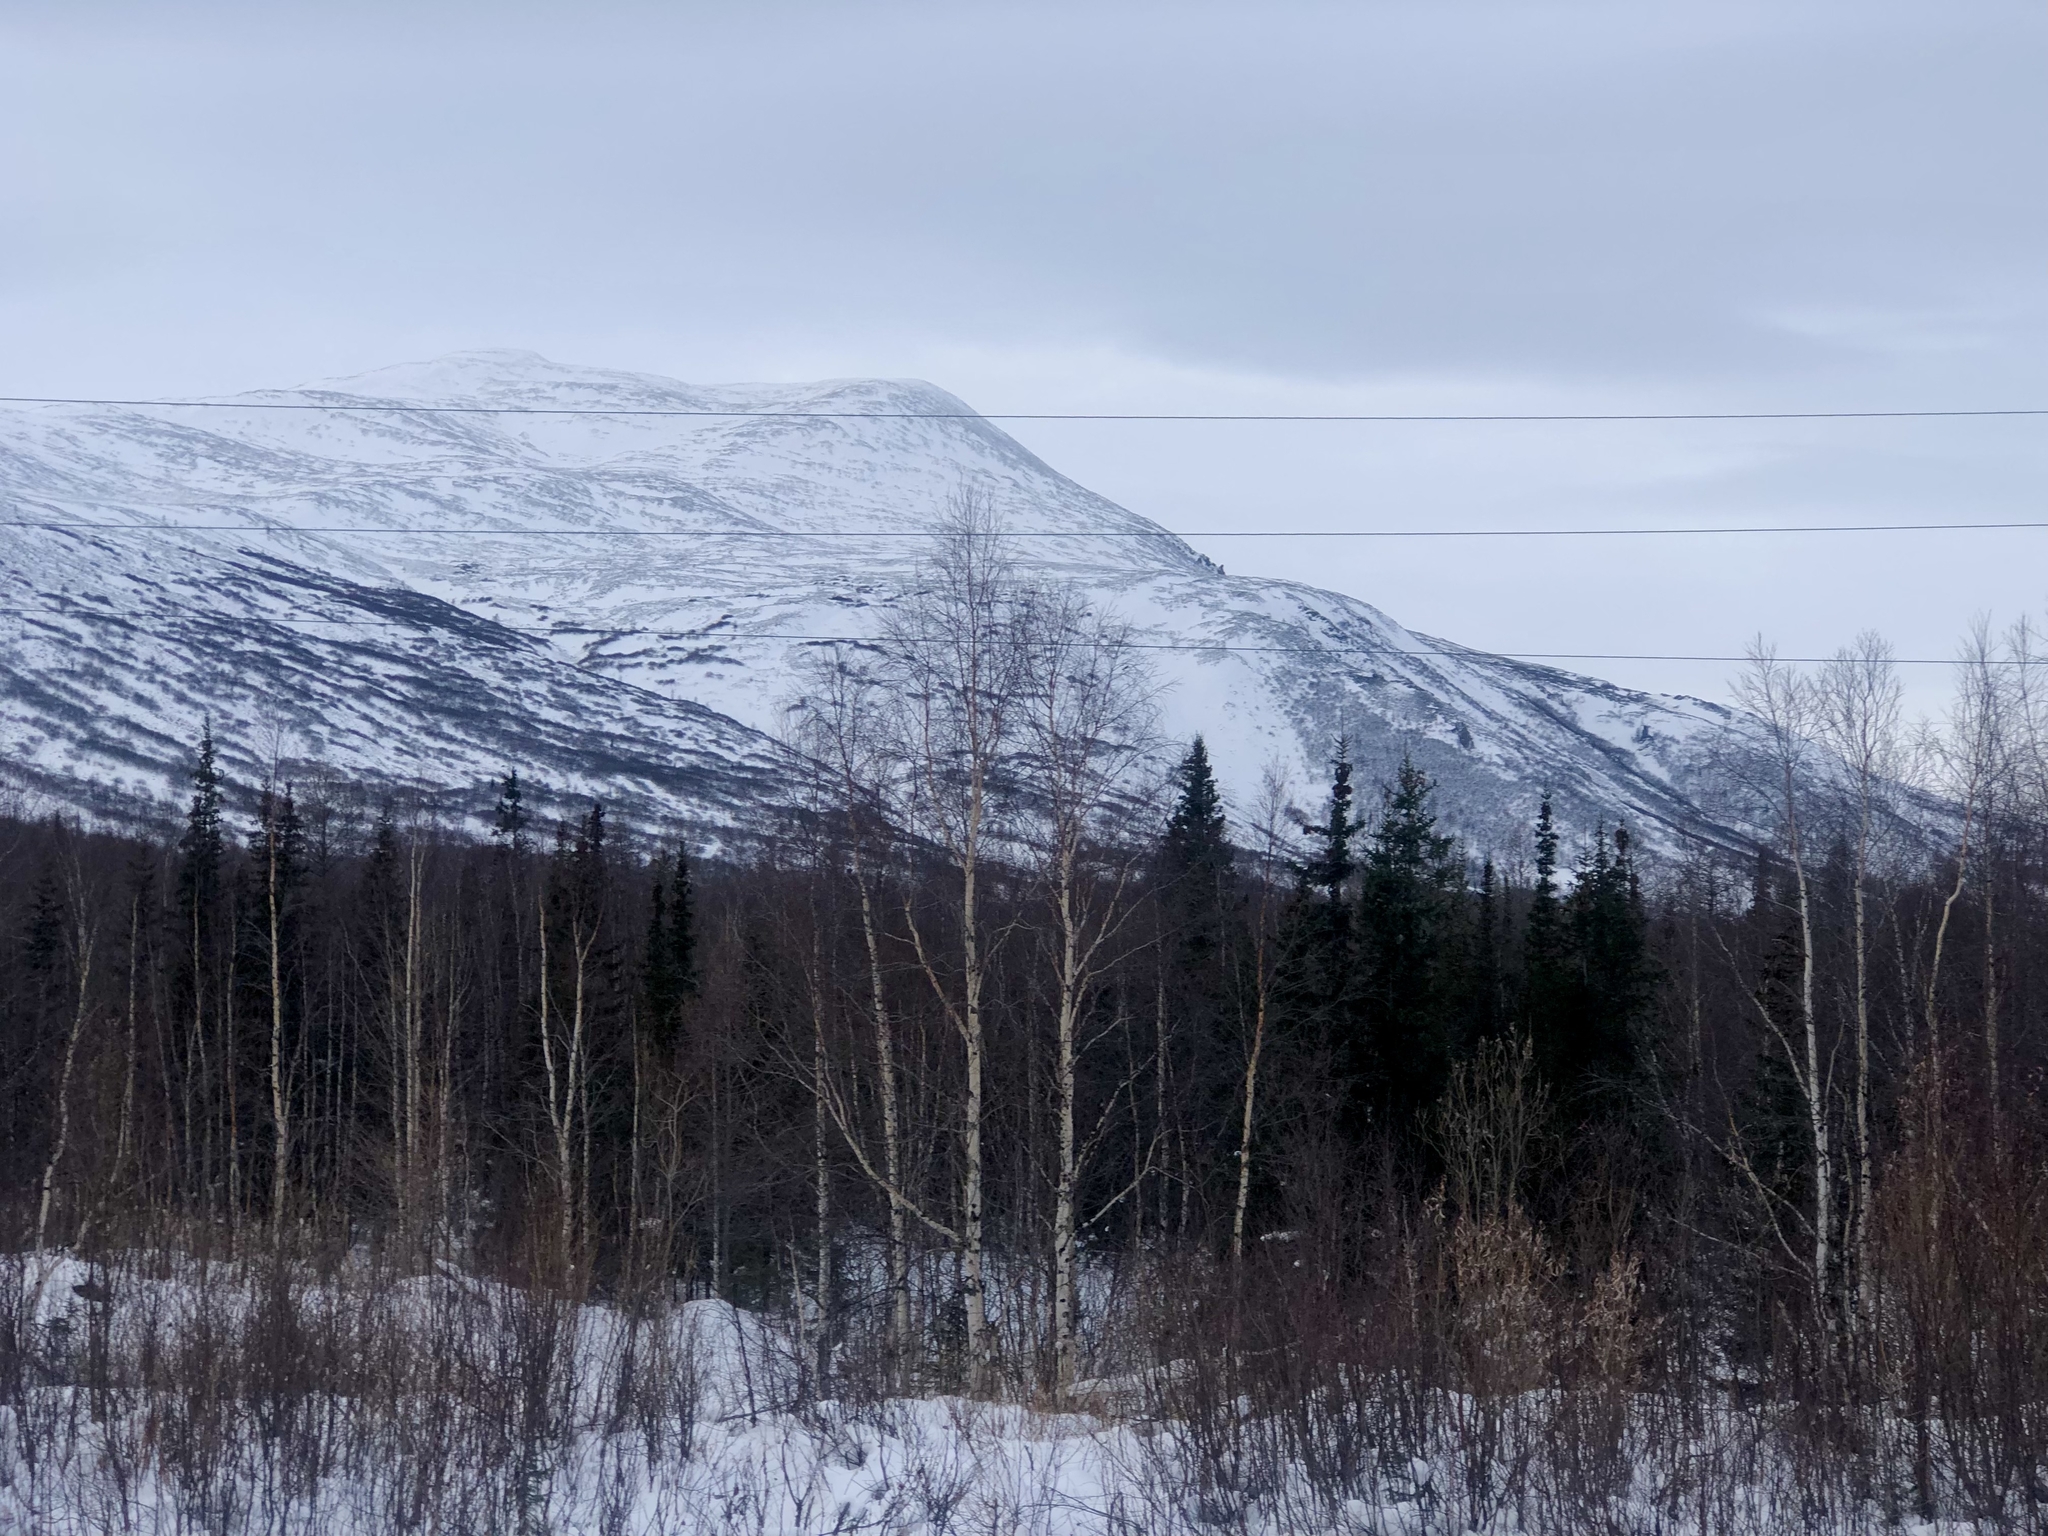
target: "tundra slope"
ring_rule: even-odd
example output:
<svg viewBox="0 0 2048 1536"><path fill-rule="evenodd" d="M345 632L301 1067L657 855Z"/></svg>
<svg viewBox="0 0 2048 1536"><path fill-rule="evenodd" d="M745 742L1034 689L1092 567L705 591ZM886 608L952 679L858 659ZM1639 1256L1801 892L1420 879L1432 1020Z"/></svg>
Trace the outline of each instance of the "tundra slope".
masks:
<svg viewBox="0 0 2048 1536"><path fill-rule="evenodd" d="M1341 732L1369 783L1408 753L1440 784L1445 815L1477 846L1514 847L1548 787L1567 825L1626 819L1659 846L1688 833L1736 841L1740 820L1721 810L1726 754L1752 735L1747 721L1710 702L1644 693L1459 647L1409 630L1359 600L1291 582L1230 576L1167 531L1066 479L941 389L897 380L701 387L639 374L557 365L530 353L481 351L293 390L238 395L227 408L40 406L0 412L0 518L69 528L9 527L0 558L0 744L8 777L55 803L129 818L173 802L207 715L245 782L270 762L422 788L473 814L483 785L512 765L561 796L599 795L639 826L740 829L786 790L788 755L778 741L804 650L874 635L917 576L933 530L963 487L985 494L1005 521L1020 574L1075 582L1129 621L1158 664L1166 730L1207 736L1227 788L1244 798L1277 758L1307 801ZM705 412L688 416L449 413L448 407Z"/></svg>

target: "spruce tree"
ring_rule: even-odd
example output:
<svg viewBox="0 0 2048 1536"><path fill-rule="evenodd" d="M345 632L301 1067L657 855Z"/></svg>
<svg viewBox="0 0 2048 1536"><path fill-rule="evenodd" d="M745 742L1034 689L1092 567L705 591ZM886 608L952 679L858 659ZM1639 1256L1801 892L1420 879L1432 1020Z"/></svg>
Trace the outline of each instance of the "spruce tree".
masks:
<svg viewBox="0 0 2048 1536"><path fill-rule="evenodd" d="M603 803L593 800L584 815L558 821L544 891L548 967L538 981L551 997L546 1045L554 1054L552 1073L538 1032L526 1059L527 1090L538 1099L552 1136L551 1160L566 1231L589 1214L576 1208L597 1189L625 1187L630 1175L633 1097L633 995L636 979L629 975L615 917L618 903L610 835Z"/></svg>
<svg viewBox="0 0 2048 1536"><path fill-rule="evenodd" d="M1503 896L1499 874L1491 857L1483 861L1467 1003L1469 1035L1466 1045L1496 1037L1504 1026L1508 1013L1503 994L1502 942L1504 927Z"/></svg>
<svg viewBox="0 0 2048 1536"><path fill-rule="evenodd" d="M46 1017L56 1011L67 988L61 973L65 970L67 914L63 891L55 858L47 856L40 865L30 894L21 939L21 955L31 986L24 990L25 1011L39 1031Z"/></svg>
<svg viewBox="0 0 2048 1536"><path fill-rule="evenodd" d="M1620 1108L1616 1099L1634 1075L1637 1061L1636 1038L1653 991L1646 920L1633 858L1632 838L1625 827L1618 827L1610 845L1604 828L1599 831L1568 904L1574 965L1576 1027L1571 1053L1581 1089Z"/></svg>
<svg viewBox="0 0 2048 1536"><path fill-rule="evenodd" d="M563 931L562 943L584 943L594 934L602 934L602 948L609 954L615 937L609 931L612 879L608 832L602 803L593 799L588 812L572 821L565 819L557 823L555 845L550 865L546 906L552 922Z"/></svg>
<svg viewBox="0 0 2048 1536"><path fill-rule="evenodd" d="M1735 1139L1743 1152L1748 1171L1772 1203L1786 1210L1811 1209L1814 1148L1805 1104L1793 1063L1788 1059L1786 1041L1799 1039L1804 1026L1799 982L1804 959L1799 929L1783 887L1789 875L1767 846L1761 849L1753 870L1750 906L1744 920L1749 944L1748 969L1752 982L1743 1017L1748 1072L1729 1110ZM1756 1251L1783 1240L1773 1229L1775 1214L1742 1201L1733 1210L1742 1239ZM1750 1330L1738 1313L1735 1345L1745 1354L1769 1347L1764 1329ZM1756 1309L1766 1315L1780 1304L1772 1297Z"/></svg>
<svg viewBox="0 0 2048 1536"><path fill-rule="evenodd" d="M290 1063L297 1054L299 1033L296 978L298 911L297 891L305 869L304 830L290 785L280 791L267 783L259 794L257 822L249 832L251 899L245 907L246 984L261 1006L253 1011L259 1041L250 1061L267 1065L271 1130L271 1192L268 1211L274 1222L282 1219L292 1159Z"/></svg>
<svg viewBox="0 0 2048 1536"><path fill-rule="evenodd" d="M1345 902L1345 888L1357 866L1351 850L1353 837L1366 826L1362 818L1353 817L1353 768L1348 755L1348 738L1340 738L1332 765L1332 779L1328 807L1321 823L1304 823L1303 830L1319 844L1312 856L1296 867L1306 885L1322 892L1332 909L1342 909Z"/></svg>
<svg viewBox="0 0 2048 1536"><path fill-rule="evenodd" d="M1567 930L1556 877L1559 846L1550 793L1544 792L1535 828L1535 878L1523 934L1522 1019L1531 1040L1537 1067L1558 1088L1570 1075L1568 1042L1570 962Z"/></svg>
<svg viewBox="0 0 2048 1536"><path fill-rule="evenodd" d="M180 907L188 928L209 922L218 896L225 841L222 824L222 783L209 721L204 727L193 777L193 792L179 846L182 857L179 884Z"/></svg>
<svg viewBox="0 0 2048 1536"><path fill-rule="evenodd" d="M388 958L401 943L403 920L399 867L400 851L393 805L388 797L381 802L368 853L360 875L355 904L355 915L363 930L358 941L372 973L387 967Z"/></svg>
<svg viewBox="0 0 2048 1536"><path fill-rule="evenodd" d="M1559 898L1556 879L1558 841L1546 796L1537 831L1537 881L1525 934L1524 1007L1539 1067L1551 1084L1567 1125L1622 1116L1639 1063L1638 1038L1654 984L1647 929L1630 833L1601 827L1578 860L1570 896Z"/></svg>
<svg viewBox="0 0 2048 1536"><path fill-rule="evenodd" d="M1159 946L1157 950L1154 1089L1170 1083L1182 1091L1170 1108L1161 1097L1159 1136L1173 1135L1176 1146L1213 1146L1228 1135L1241 1081L1242 1010L1250 983L1236 969L1249 963L1226 819L1205 742L1198 735L1174 771L1175 798L1159 840L1155 875ZM1155 1181L1148 1197L1157 1204L1155 1219L1163 1231L1170 1219L1168 1188L1163 1178ZM1144 1200L1135 1207L1144 1220Z"/></svg>
<svg viewBox="0 0 2048 1536"><path fill-rule="evenodd" d="M290 915L296 890L306 876L307 864L305 829L290 785L281 791L266 786L258 795L257 820L248 833L248 849L259 867L254 874L259 885L267 889L272 879L271 860L275 859L275 888L282 915ZM252 914L251 921L259 921L258 915Z"/></svg>
<svg viewBox="0 0 2048 1536"><path fill-rule="evenodd" d="M406 1008L404 969L407 934L407 889L401 866L402 852L392 799L387 796L380 803L367 855L361 866L352 901L350 945L358 957L367 990L390 1029L403 1018ZM350 1033L351 1044L344 1054L365 1083L385 1079L379 1091L389 1096L397 1063L387 1044L381 1049L359 1029ZM359 1113L373 1115L367 1095Z"/></svg>
<svg viewBox="0 0 2048 1536"><path fill-rule="evenodd" d="M296 884L305 874L307 864L305 830L292 787L288 785L281 791L267 787L259 792L256 822L249 832L248 844L251 851L267 857L274 847L279 859L281 884Z"/></svg>
<svg viewBox="0 0 2048 1536"><path fill-rule="evenodd" d="M1175 771L1176 799L1159 846L1159 883L1171 950L1177 965L1192 972L1201 990L1220 993L1220 962L1233 861L1220 794L1202 738L1197 736Z"/></svg>
<svg viewBox="0 0 2048 1536"><path fill-rule="evenodd" d="M525 853L527 845L526 831L530 818L524 804L522 788L516 770L509 770L500 782L498 798L493 813L492 839L501 849L516 855Z"/></svg>
<svg viewBox="0 0 2048 1536"><path fill-rule="evenodd" d="M223 785L209 722L203 729L184 832L181 837L176 899L178 930L172 940L181 1027L174 1036L185 1083L197 1086L189 1101L201 1107L217 1090L218 1078L207 1059L217 1044L223 1016L223 995L231 980L231 967L223 958L222 888L226 843L222 825ZM201 1123L195 1128L187 1117L187 1193L195 1195L221 1172L214 1156L214 1122L200 1107Z"/></svg>
<svg viewBox="0 0 2048 1536"><path fill-rule="evenodd" d="M1301 823L1312 847L1307 857L1291 865L1298 885L1283 920L1277 992L1290 1030L1316 1040L1329 1074L1322 1087L1336 1113L1341 1130L1354 1139L1363 1135L1369 1118L1370 1063L1359 1008L1352 883L1357 867L1351 844L1365 824L1353 812L1352 768L1346 740L1339 738L1327 807L1321 820Z"/></svg>
<svg viewBox="0 0 2048 1536"><path fill-rule="evenodd" d="M1382 1104L1391 1129L1405 1130L1441 1093L1453 1049L1455 994L1460 983L1454 945L1464 866L1453 837L1437 832L1430 780L1405 755L1394 784L1383 788L1381 813L1363 866L1357 930L1361 961L1362 1021L1369 1043L1369 1093Z"/></svg>
<svg viewBox="0 0 2048 1536"><path fill-rule="evenodd" d="M1198 734L1173 774L1177 792L1174 810L1169 817L1164 846L1168 867L1175 870L1213 867L1220 855L1227 856L1226 819L1204 739Z"/></svg>
<svg viewBox="0 0 2048 1536"><path fill-rule="evenodd" d="M535 898L529 881L530 817L524 786L516 769L508 769L500 779L490 819L492 856L487 882L496 943L487 974L485 1013L496 1015L495 1048L484 1059L482 1077L489 1086L489 1116L505 1121L517 1112L521 1066L532 1045L537 937L532 931Z"/></svg>
<svg viewBox="0 0 2048 1536"><path fill-rule="evenodd" d="M0 1146L0 1167L10 1151L18 1157L30 1136L39 1135L48 1121L49 1081L62 1055L62 1023L72 983L68 975L67 906L54 848L45 848L23 911L7 911L7 918L21 922L18 932L7 932L0 944L0 966L7 967L9 985L0 989L0 1122L9 1133ZM57 827L53 819L48 829L51 844L57 840ZM40 1145L30 1156L43 1156Z"/></svg>
<svg viewBox="0 0 2048 1536"><path fill-rule="evenodd" d="M56 974L60 969L65 947L66 914L62 888L55 859L46 856L39 866L31 891L23 934L22 955L31 976L42 979Z"/></svg>
<svg viewBox="0 0 2048 1536"><path fill-rule="evenodd" d="M609 884L608 832L602 801L593 800L587 814L576 823L570 845L569 875L575 899L582 904L582 911L593 926L602 921Z"/></svg>
<svg viewBox="0 0 2048 1536"><path fill-rule="evenodd" d="M669 1051L679 1035L683 1005L698 989L695 953L694 898L686 848L679 844L671 862L657 855L654 861L649 924L643 968L643 1001L650 1037L660 1050Z"/></svg>

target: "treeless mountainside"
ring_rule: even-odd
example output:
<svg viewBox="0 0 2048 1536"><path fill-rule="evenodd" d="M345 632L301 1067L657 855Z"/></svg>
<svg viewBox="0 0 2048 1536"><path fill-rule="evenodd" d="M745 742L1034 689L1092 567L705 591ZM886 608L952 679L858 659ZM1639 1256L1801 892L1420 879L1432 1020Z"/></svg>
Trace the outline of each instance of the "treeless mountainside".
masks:
<svg viewBox="0 0 2048 1536"><path fill-rule="evenodd" d="M1025 577L1073 584L1131 624L1163 680L1163 729L1211 741L1227 795L1246 801L1276 759L1307 792L1344 734L1365 781L1388 777L1406 754L1432 775L1451 820L1477 845L1515 846L1547 787L1566 826L1628 820L1656 847L1683 829L1730 841L1717 756L1744 720L1701 700L1653 696L1416 635L1358 599L1286 582L1229 576L1164 529L1072 483L941 389L892 381L700 387L643 375L560 366L532 354L484 351L294 390L235 397L249 409L35 407L0 413L0 514L15 525L0 544L0 772L60 804L130 815L175 800L206 716L236 777L253 781L273 758L445 792L465 816L508 764L563 797L601 796L631 823L728 828L777 796L799 660L829 638L873 636L917 580L948 507L965 492L993 506ZM464 414L444 408L708 413L693 415Z"/></svg>

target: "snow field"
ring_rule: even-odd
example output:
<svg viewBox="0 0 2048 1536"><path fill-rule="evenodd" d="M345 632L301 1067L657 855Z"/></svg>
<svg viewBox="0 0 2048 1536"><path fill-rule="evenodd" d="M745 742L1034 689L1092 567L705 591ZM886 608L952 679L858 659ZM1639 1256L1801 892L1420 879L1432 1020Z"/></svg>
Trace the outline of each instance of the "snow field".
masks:
<svg viewBox="0 0 2048 1536"><path fill-rule="evenodd" d="M404 1531L630 1536L664 1533L1160 1536L1446 1536L1453 1532L1618 1532L1686 1536L1897 1531L1929 1536L2026 1529L2009 1521L1912 1523L1787 1455L1768 1410L1721 1407L1700 1415L1646 1393L1615 1403L1544 1388L1481 1396L1338 1378L1291 1403L1275 1401L1241 1362L1177 1360L1078 1383L1075 1413L953 1396L818 1395L801 1330L714 1300L640 1310L475 1277L443 1262L407 1274L359 1256L327 1277L265 1259L203 1262L155 1251L86 1262L61 1252L0 1255L0 1532L341 1536ZM1583 1421L1613 1408L1614 1458L1592 1482L1570 1476L1568 1447L1598 1442Z"/></svg>

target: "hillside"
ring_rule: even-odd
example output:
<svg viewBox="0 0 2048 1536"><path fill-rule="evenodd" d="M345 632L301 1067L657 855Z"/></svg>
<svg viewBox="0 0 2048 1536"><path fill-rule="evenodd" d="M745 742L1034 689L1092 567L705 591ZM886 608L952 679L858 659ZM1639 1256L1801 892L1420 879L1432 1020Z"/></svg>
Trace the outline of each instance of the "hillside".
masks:
<svg viewBox="0 0 2048 1536"><path fill-rule="evenodd" d="M211 715L234 773L250 779L269 761L438 792L463 815L508 765L562 796L600 795L638 824L736 828L777 797L792 661L825 638L870 636L916 574L931 530L962 488L996 503L1024 573L1077 582L1129 620L1159 665L1167 731L1209 736L1226 789L1247 794L1269 761L1283 762L1309 800L1337 735L1347 733L1368 781L1411 753L1440 784L1447 815L1475 844L1515 847L1545 786L1569 825L1625 818L1665 846L1682 830L1732 837L1710 809L1733 715L1702 700L1648 694L1486 654L1409 630L1359 599L1288 582L1228 575L1167 531L1066 479L942 389L893 381L699 387L650 376L557 365L530 353L480 352L226 402L224 408L21 406L0 414L0 513L12 526L0 555L0 735L7 777L48 801L130 818L176 800L202 720Z"/></svg>

